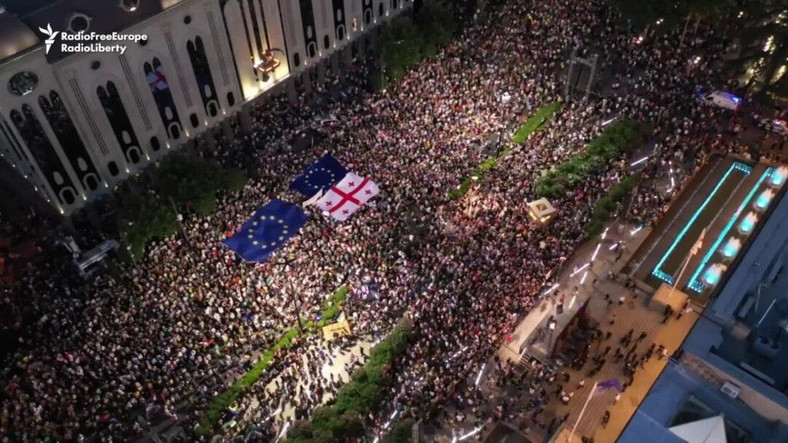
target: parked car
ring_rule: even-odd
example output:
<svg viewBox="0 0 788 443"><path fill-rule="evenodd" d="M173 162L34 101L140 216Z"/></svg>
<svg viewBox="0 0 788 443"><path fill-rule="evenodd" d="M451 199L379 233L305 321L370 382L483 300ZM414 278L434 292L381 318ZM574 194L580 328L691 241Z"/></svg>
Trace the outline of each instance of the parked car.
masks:
<svg viewBox="0 0 788 443"><path fill-rule="evenodd" d="M709 105L715 106L734 111L738 110L742 102L741 98L731 93L723 91L716 91L705 93L699 90L696 94L697 99L706 104Z"/></svg>
<svg viewBox="0 0 788 443"><path fill-rule="evenodd" d="M758 122L758 126L766 130L767 131L776 133L782 135L788 134L788 124L785 120L765 118L766 119L762 119Z"/></svg>

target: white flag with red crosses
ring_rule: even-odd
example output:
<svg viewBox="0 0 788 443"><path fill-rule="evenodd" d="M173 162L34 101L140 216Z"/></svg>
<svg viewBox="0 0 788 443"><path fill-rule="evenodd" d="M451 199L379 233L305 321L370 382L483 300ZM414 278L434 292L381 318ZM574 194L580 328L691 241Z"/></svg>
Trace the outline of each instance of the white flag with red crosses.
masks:
<svg viewBox="0 0 788 443"><path fill-rule="evenodd" d="M329 189L315 204L319 208L328 213L334 218L340 221L344 221L369 200L378 195L379 189L377 185L369 179L361 177L352 172L348 172L343 179Z"/></svg>

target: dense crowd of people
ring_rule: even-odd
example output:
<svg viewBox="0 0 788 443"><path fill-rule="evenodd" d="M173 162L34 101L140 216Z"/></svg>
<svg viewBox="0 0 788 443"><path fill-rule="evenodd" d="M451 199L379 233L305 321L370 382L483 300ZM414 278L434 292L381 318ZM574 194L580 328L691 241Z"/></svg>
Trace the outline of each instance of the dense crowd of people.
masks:
<svg viewBox="0 0 788 443"><path fill-rule="evenodd" d="M462 382L479 367L520 315L538 303L548 273L554 272L584 238L582 228L604 190L627 173L627 161L609 164L582 186L553 201L559 212L548 229L529 222L524 203L533 199L533 182L545 170L579 152L612 118L630 118L652 123L657 145L647 163L629 216L644 224L654 222L671 196L658 186L672 173L677 183L695 171L712 150L741 152L735 141L716 135L722 112L694 102L696 87L722 83L714 67L719 48L698 38L678 47L679 31L640 40L617 25L616 14L598 1L539 1L489 1L495 19L469 24L452 44L380 93L364 92L365 68L361 60L342 80L332 74L307 98L291 103L284 97L272 98L252 112L252 131L246 134L237 126L234 141L220 140L206 154L225 164L250 168L255 177L240 195L223 195L214 214L184 220L184 233L153 244L142 262L84 281L54 259L23 271L19 287L4 296L11 305L28 305L17 351L3 363L0 437L14 442L43 439L70 441L97 435L131 437L161 420L179 420L190 431L211 398L244 372L300 316L313 318L327 296L343 283L353 290L344 308L355 338L377 340L406 314L413 322L413 339L405 355L394 362L391 383L381 415L425 416L444 401L468 402ZM296 238L266 262L246 264L219 243L271 198L302 202L287 186L291 180L324 152L330 152L352 170L379 183L382 195L342 225L315 213ZM310 336L286 351L281 349L261 380L233 407L240 412L237 426L226 433L274 437L282 426L282 406L291 403L301 419L340 384L317 376L319 368L294 362L306 351L318 362L332 358L329 344ZM605 54L610 86L598 99L570 101L542 130L511 150L462 200L448 200L447 193L488 156L490 135L505 134L540 106L561 99L564 70L570 50ZM289 142L306 128L322 131L324 137L305 150L293 149ZM316 117L323 115L341 116L341 124L326 131ZM703 59L688 70L688 59L701 52ZM278 393L263 392L271 381L282 387Z"/></svg>

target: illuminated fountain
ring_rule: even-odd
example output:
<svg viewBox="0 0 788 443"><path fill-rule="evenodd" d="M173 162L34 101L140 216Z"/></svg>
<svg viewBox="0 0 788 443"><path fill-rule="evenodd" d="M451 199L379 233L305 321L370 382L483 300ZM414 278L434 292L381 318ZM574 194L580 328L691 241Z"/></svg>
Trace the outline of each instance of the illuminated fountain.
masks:
<svg viewBox="0 0 788 443"><path fill-rule="evenodd" d="M788 167L784 166L780 166L780 167L773 171L771 175L769 181L772 186L778 187L782 186L785 181L786 177L788 177Z"/></svg>
<svg viewBox="0 0 788 443"><path fill-rule="evenodd" d="M741 241L736 238L732 237L728 239L728 240L722 248L721 252L724 258L729 260L736 256L736 255L741 248Z"/></svg>
<svg viewBox="0 0 788 443"><path fill-rule="evenodd" d="M728 267L722 264L716 263L708 268L704 274L703 280L705 284L711 286L715 286L719 281L722 275Z"/></svg>
<svg viewBox="0 0 788 443"><path fill-rule="evenodd" d="M741 222L738 227L738 232L745 235L749 235L752 231L755 225L759 219L757 215L753 212L749 212L745 218Z"/></svg>
<svg viewBox="0 0 788 443"><path fill-rule="evenodd" d="M758 197L755 202L755 208L762 211L769 205L774 196L774 190L768 189L761 193Z"/></svg>

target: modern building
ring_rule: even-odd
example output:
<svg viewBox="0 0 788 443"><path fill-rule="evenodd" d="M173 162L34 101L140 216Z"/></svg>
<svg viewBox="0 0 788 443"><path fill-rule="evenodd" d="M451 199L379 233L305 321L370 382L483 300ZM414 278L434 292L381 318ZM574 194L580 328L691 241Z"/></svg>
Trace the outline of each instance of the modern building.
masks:
<svg viewBox="0 0 788 443"><path fill-rule="evenodd" d="M784 195L775 203L745 252L734 264L735 268L724 277L706 308L681 348L670 361L619 438L619 442L650 442L715 441L772 443L788 442L788 273L784 270L788 262L788 199Z"/></svg>
<svg viewBox="0 0 788 443"><path fill-rule="evenodd" d="M293 98L298 89L308 89L314 80L323 77L328 64L336 73L369 43L369 31L412 6L411 0L3 0L0 9L0 154L11 169L15 170L29 189L11 188L11 193L36 195L66 216L166 154L233 115L248 116L248 104L280 85ZM84 52L86 45L102 45L102 52ZM94 34L106 40L85 40ZM127 41L134 35L145 37Z"/></svg>

